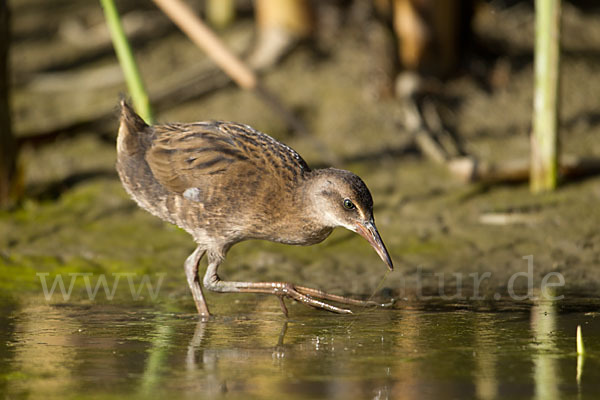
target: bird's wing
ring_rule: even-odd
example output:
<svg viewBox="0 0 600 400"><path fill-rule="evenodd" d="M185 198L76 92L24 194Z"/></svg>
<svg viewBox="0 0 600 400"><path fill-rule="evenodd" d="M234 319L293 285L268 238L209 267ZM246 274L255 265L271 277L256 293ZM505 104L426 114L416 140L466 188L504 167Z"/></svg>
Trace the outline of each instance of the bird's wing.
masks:
<svg viewBox="0 0 600 400"><path fill-rule="evenodd" d="M233 163L248 163L248 158L230 134L222 132L215 123L207 122L208 123L184 124L174 124L155 127L156 138L146 154L146 160L153 174L159 183L171 191L181 193L190 188L197 187L206 183L208 177L224 173L231 169Z"/></svg>
<svg viewBox="0 0 600 400"><path fill-rule="evenodd" d="M174 124L155 127L156 137L146 154L146 159L156 179L169 190L194 197L194 192L185 192L191 188L203 188L210 182L215 183L215 178L219 177L218 181L229 181L232 177L251 176L274 168L267 168L267 164L274 162L281 162L282 157L292 163L292 168L302 171L310 171L302 158L293 150L270 137L244 125L226 122L201 122L190 124ZM230 179L223 179L223 175L228 175Z"/></svg>

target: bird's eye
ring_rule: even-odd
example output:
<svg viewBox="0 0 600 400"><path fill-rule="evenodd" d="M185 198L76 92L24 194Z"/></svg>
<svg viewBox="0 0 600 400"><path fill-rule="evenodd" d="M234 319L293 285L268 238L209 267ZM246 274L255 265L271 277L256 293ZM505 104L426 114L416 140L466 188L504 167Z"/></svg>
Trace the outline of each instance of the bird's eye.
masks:
<svg viewBox="0 0 600 400"><path fill-rule="evenodd" d="M351 200L347 199L346 198L343 202L344 208L351 210L355 208L355 206Z"/></svg>

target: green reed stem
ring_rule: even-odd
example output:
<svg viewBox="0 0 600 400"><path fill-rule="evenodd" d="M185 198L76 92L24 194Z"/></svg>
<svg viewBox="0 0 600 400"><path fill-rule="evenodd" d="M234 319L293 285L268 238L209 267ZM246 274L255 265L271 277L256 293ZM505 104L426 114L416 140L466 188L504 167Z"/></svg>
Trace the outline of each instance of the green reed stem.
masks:
<svg viewBox="0 0 600 400"><path fill-rule="evenodd" d="M118 59L124 74L128 89L132 99L134 107L138 113L147 123L151 124L155 122L147 93L145 88L130 45L123 29L118 11L113 0L99 0L104 10L106 20L112 39L114 48Z"/></svg>

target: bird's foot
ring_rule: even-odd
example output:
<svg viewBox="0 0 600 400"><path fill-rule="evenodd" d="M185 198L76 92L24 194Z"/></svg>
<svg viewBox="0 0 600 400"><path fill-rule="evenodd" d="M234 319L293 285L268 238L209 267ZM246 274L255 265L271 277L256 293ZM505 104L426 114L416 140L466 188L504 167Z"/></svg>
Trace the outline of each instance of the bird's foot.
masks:
<svg viewBox="0 0 600 400"><path fill-rule="evenodd" d="M297 290L306 295L326 300L329 300L343 304L355 305L362 307L369 307L369 306L386 308L394 305L395 299L392 298L389 302L385 303L381 303L371 300L360 300L332 294L315 289L299 286L294 286Z"/></svg>
<svg viewBox="0 0 600 400"><path fill-rule="evenodd" d="M204 281L205 287L213 291L225 293L227 292L244 293L259 293L276 295L280 301L280 305L284 315L288 316L288 311L284 301L285 297L298 301L313 308L322 309L330 312L342 314L352 314L352 310L335 306L327 303L321 300L333 301L337 303L365 307L390 307L394 302L383 304L370 300L364 301L328 293L320 290L296 285L286 282L240 282L222 281L216 274L212 274L207 271Z"/></svg>
<svg viewBox="0 0 600 400"><path fill-rule="evenodd" d="M347 304L354 304L356 303L340 301L342 299L351 300L353 299L347 299L341 296L333 295L319 290L300 286L296 286L290 283L282 283L277 286L274 293L280 298L280 305L285 316L288 316L287 308L285 305L283 298L288 297L314 308L322 309L328 311L341 314L352 314L351 310L334 306L317 299L325 299Z"/></svg>
<svg viewBox="0 0 600 400"><path fill-rule="evenodd" d="M288 297L301 302L309 306L326 310L332 312L343 314L352 314L351 310L334 306L320 300L328 300L343 304L353 305L363 307L380 307L385 308L394 306L395 298L386 303L380 303L370 300L359 300L332 294L316 289L295 285L288 283L283 283L279 289L280 293L276 293L280 300L280 305L285 316L288 316L287 308L282 297Z"/></svg>

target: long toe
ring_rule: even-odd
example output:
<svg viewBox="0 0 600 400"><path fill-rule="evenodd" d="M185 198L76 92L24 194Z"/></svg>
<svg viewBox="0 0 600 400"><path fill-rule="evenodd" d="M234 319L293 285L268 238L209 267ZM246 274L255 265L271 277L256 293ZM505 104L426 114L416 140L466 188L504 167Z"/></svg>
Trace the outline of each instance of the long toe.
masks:
<svg viewBox="0 0 600 400"><path fill-rule="evenodd" d="M301 293L308 296L320 299L328 300L343 304L346 304L364 307L373 306L384 306L386 305L370 300L362 300L354 299L342 296L329 293L316 289L300 286L295 286L294 288Z"/></svg>
<svg viewBox="0 0 600 400"><path fill-rule="evenodd" d="M341 314L352 314L351 310L338 307L329 304L314 298L309 295L304 294L297 290L295 286L291 284L287 284L284 290L286 296L314 308L322 309L328 311Z"/></svg>

